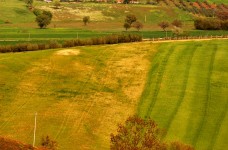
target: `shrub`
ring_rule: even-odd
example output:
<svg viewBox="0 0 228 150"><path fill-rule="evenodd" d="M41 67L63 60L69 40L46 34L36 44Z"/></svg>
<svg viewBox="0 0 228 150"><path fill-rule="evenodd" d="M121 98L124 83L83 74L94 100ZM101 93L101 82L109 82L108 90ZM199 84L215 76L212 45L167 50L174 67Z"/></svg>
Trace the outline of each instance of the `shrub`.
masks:
<svg viewBox="0 0 228 150"><path fill-rule="evenodd" d="M141 22L137 21L135 22L134 22L132 26L138 30L138 31L143 28L143 24Z"/></svg>
<svg viewBox="0 0 228 150"><path fill-rule="evenodd" d="M166 30L166 28L169 27L169 23L165 21L163 21L158 24L165 32Z"/></svg>
<svg viewBox="0 0 228 150"><path fill-rule="evenodd" d="M87 16L83 17L84 26L85 24L86 26L88 22L89 24L90 20L90 16Z"/></svg>
<svg viewBox="0 0 228 150"><path fill-rule="evenodd" d="M228 30L228 20L224 20L226 21L221 21L221 29L226 30Z"/></svg>
<svg viewBox="0 0 228 150"><path fill-rule="evenodd" d="M162 137L164 137L165 133L164 129L159 128L155 121L154 121L150 119L143 119L137 116L134 116L130 117L126 120L124 125L120 124L118 126L117 133L116 135L112 134L110 136L110 149L113 150L194 150L194 148L188 145L178 142L167 143L162 140Z"/></svg>
<svg viewBox="0 0 228 150"><path fill-rule="evenodd" d="M217 30L221 29L221 21L220 21L217 19L213 19L209 18L211 19L201 18L196 19L194 21L194 25L196 29L205 30Z"/></svg>
<svg viewBox="0 0 228 150"><path fill-rule="evenodd" d="M38 44L27 44L27 51L31 51L38 50L39 49Z"/></svg>
<svg viewBox="0 0 228 150"><path fill-rule="evenodd" d="M39 50L43 50L46 49L45 44L38 44L38 48Z"/></svg>
<svg viewBox="0 0 228 150"><path fill-rule="evenodd" d="M6 45L8 46L1 45L3 46L0 46L0 52L2 53L11 52L12 50L11 51L11 46Z"/></svg>
<svg viewBox="0 0 228 150"><path fill-rule="evenodd" d="M63 46L56 41L49 41L48 45L49 43L49 48L53 49L56 48L61 48Z"/></svg>
<svg viewBox="0 0 228 150"><path fill-rule="evenodd" d="M63 47L71 47L76 46L74 42L74 40L68 40L64 42Z"/></svg>
<svg viewBox="0 0 228 150"><path fill-rule="evenodd" d="M182 27L182 23L181 20L179 20L175 19L172 23L173 26L181 28Z"/></svg>

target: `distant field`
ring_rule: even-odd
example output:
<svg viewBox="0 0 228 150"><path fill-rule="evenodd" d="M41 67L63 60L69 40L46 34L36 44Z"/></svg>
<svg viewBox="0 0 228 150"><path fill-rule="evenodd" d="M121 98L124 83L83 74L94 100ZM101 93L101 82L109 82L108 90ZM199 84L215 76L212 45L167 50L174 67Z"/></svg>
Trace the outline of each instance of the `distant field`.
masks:
<svg viewBox="0 0 228 150"><path fill-rule="evenodd" d="M138 114L143 117L150 117L154 119L163 127L167 130L166 140L181 140L192 145L197 149L202 150L221 150L227 147L228 130L227 126L228 122L228 117L227 113L228 109L228 61L227 40L223 41L215 41L176 43L165 43L160 45L156 54L151 57L151 67L149 72L146 86L141 98L138 109Z"/></svg>
<svg viewBox="0 0 228 150"><path fill-rule="evenodd" d="M42 135L49 135L58 141L60 149L109 149L109 135L117 130L117 124L122 122L130 115L137 113L144 117L152 117L162 127L166 128L168 132L166 138L168 140L179 140L194 145L198 149L213 149L218 150L228 146L226 142L227 136L227 109L228 105L227 92L228 77L227 46L227 40L214 41L163 43L154 44L150 42L112 45L91 46L31 52L0 54L0 134L15 139L31 144L33 137L34 113L38 111L37 122L37 146L40 142Z"/></svg>

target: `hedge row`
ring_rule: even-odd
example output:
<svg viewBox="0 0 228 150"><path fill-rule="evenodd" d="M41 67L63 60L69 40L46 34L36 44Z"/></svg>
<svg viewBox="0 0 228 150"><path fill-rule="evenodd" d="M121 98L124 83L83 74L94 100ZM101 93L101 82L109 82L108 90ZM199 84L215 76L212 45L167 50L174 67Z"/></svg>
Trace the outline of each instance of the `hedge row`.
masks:
<svg viewBox="0 0 228 150"><path fill-rule="evenodd" d="M203 30L228 30L228 20L223 21L218 19L212 18L198 18L200 19L195 19L194 21L194 25L196 29Z"/></svg>
<svg viewBox="0 0 228 150"><path fill-rule="evenodd" d="M48 43L44 44L37 44L25 43L14 45L6 45L0 46L0 53L15 52L32 51L41 50L58 48L62 48L78 46L92 45L109 44L126 43L133 42L142 41L142 37L141 35L131 34L120 34L118 35L109 35L104 37L100 37L88 39L83 39L67 40L62 44L56 41L49 41Z"/></svg>

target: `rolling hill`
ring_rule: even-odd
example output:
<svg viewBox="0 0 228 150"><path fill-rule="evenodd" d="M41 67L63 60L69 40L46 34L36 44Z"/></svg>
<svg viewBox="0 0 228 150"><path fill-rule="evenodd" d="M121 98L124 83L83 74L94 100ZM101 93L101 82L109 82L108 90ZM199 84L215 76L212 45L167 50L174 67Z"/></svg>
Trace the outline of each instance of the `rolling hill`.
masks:
<svg viewBox="0 0 228 150"><path fill-rule="evenodd" d="M37 147L43 135L48 135L57 141L61 149L109 149L110 134L116 131L118 123L122 123L128 116L137 113L143 117L151 117L163 128L167 130L166 140L178 140L193 145L197 149L211 149L218 150L227 147L227 106L228 102L227 95L227 55L226 46L227 40L213 40L201 42L151 43L152 42L110 45L78 47L70 49L61 49L20 53L0 54L0 134L28 143L32 143L35 111L37 114Z"/></svg>

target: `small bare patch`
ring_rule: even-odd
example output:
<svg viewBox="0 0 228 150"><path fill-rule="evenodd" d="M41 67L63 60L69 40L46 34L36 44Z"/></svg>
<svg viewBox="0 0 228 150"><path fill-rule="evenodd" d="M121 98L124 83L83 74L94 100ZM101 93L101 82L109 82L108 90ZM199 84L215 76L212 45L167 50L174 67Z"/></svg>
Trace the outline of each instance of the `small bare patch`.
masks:
<svg viewBox="0 0 228 150"><path fill-rule="evenodd" d="M62 55L66 56L71 55L79 55L80 54L80 50L74 49L65 49L63 50L58 51L57 50L56 55Z"/></svg>

